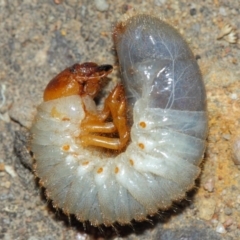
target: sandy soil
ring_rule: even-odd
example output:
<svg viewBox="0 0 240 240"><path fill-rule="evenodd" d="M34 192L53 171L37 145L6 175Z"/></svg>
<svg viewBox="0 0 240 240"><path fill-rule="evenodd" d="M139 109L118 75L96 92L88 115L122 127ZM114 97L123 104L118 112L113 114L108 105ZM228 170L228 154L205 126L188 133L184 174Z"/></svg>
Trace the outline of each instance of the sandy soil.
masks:
<svg viewBox="0 0 240 240"><path fill-rule="evenodd" d="M238 1L215 0L197 1L151 0L147 1L131 0L126 2L121 0L109 1L65 0L61 1L45 0L41 1L33 0L14 1L0 0L0 140L0 238L5 240L20 239L36 240L41 239L51 240L56 239L159 239L164 240L187 239L240 239L240 167L234 163L240 164L240 65L240 42L236 40L230 43L232 37L240 38L240 5ZM206 152L202 166L202 173L197 182L197 187L187 195L185 200L175 204L171 210L160 214L146 223L134 223L128 227L119 227L116 231L109 229L96 229L78 222L73 218L69 219L60 211L56 211L46 199L43 190L39 188L31 170L32 158L26 148L28 141L28 132L35 114L37 105L41 102L43 90L49 80L62 70L76 62L94 61L100 64L108 63L115 65L116 71L111 75L114 79L117 74L116 57L112 40L112 29L117 20L127 11L133 8L142 11L152 12L177 27L188 42L198 60L206 84L209 119L209 133ZM221 39L224 28L228 23L233 29Z"/></svg>

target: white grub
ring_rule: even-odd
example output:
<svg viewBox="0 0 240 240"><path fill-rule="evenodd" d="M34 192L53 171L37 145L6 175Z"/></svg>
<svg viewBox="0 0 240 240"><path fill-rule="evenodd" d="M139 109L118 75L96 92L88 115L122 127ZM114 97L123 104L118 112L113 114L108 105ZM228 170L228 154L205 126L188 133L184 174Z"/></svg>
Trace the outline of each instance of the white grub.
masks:
<svg viewBox="0 0 240 240"><path fill-rule="evenodd" d="M236 31L230 24L226 24L221 30L221 31L218 37L217 36L217 40L223 39L228 42L231 43L237 43L238 39L238 37Z"/></svg>
<svg viewBox="0 0 240 240"><path fill-rule="evenodd" d="M104 12L102 11L107 11L109 7L109 4L105 1L107 0L95 0L95 5L98 11Z"/></svg>
<svg viewBox="0 0 240 240"><path fill-rule="evenodd" d="M31 130L32 136L31 149L35 156L35 173L41 180L41 184L46 188L48 198L53 199L53 206L60 208L67 214L74 214L79 221L83 222L88 221L94 226L104 225L111 226L116 222L122 225L130 224L133 219L137 221L147 220L147 216L157 214L160 209L164 210L172 206L172 202L185 197L185 192L192 188L201 170L199 166L206 146L205 140L207 133L207 117L205 101L205 90L199 69L187 44L173 27L157 18L144 14L131 17L117 25L114 36L120 66L124 75L122 82L129 100L128 104L132 106L132 118L133 122L130 133L131 140L124 151L119 154L112 154L103 150L89 147L84 148L79 142L77 136L84 132L80 125L85 117L86 109L97 108L94 101L86 101L86 97L77 94L45 101L39 106L37 115ZM214 212L216 204L214 200L206 199L203 216L210 220ZM168 88L164 85L162 79L168 79ZM184 55L184 61L178 59L178 55ZM161 95L164 89L167 97ZM147 79L147 81L137 81L140 79ZM139 32L143 35L139 39Z"/></svg>

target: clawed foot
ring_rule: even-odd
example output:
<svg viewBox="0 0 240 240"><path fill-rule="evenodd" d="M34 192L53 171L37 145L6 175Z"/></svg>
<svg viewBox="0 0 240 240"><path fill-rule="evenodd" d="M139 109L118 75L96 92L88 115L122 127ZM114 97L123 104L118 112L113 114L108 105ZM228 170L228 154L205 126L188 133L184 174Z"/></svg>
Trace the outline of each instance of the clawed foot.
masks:
<svg viewBox="0 0 240 240"><path fill-rule="evenodd" d="M81 128L83 131L80 137L83 146L97 146L110 149L117 150L122 150L126 146L130 136L129 131L127 124L126 107L126 101L123 86L118 84L105 100L104 107L102 111L97 114L92 114L87 112L85 118L81 124ZM118 138L113 138L106 136L100 136L102 135L111 134L116 133L118 134ZM105 121L111 116L112 122Z"/></svg>

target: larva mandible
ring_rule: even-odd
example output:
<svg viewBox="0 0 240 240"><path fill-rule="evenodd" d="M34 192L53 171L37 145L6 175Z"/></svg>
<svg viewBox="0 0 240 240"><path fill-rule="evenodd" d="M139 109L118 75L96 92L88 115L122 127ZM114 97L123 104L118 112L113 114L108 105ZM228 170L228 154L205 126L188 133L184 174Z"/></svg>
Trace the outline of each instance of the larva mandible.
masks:
<svg viewBox="0 0 240 240"><path fill-rule="evenodd" d="M194 186L194 182L200 171L199 167L205 148L205 142L207 131L206 99L205 90L198 65L188 45L174 28L157 18L143 14L138 14L118 23L114 31L114 38L122 75L122 85L118 84L106 99L103 109L99 110L95 103L94 98L101 89L101 79L105 78L113 69L110 65L99 65L92 63L76 64L57 75L47 86L44 93L44 101L38 108L38 112L31 130L32 136L31 148L35 156L35 171L46 191L48 198L52 199L55 207L60 208L67 214L75 214L80 221L88 221L95 226L102 224L109 226L117 222L123 225L128 223L132 220L143 221L150 215L157 213L159 209L166 209L170 207L173 201L183 198L186 192Z"/></svg>

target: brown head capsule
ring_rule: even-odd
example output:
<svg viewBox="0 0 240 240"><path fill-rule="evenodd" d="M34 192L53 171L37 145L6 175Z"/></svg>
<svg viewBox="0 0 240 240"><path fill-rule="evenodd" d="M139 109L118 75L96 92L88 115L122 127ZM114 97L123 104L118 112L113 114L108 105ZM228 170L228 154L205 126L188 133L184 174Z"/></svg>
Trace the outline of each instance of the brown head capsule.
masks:
<svg viewBox="0 0 240 240"><path fill-rule="evenodd" d="M44 101L47 101L63 97L74 95L81 95L88 94L94 97L99 90L99 83L100 79L106 77L112 70L112 65L100 65L100 66L95 63L91 62L87 62L82 64L76 64L66 69L59 74L50 81L47 86L44 92Z"/></svg>

